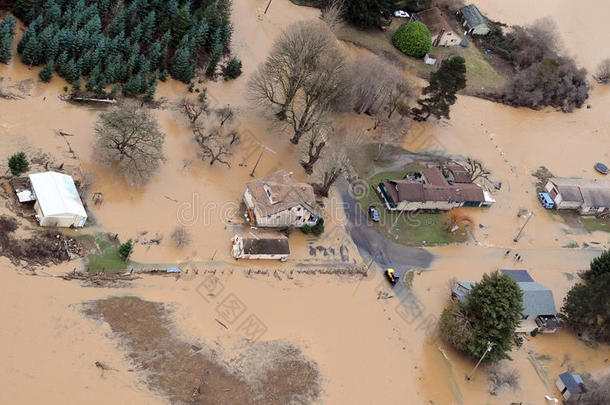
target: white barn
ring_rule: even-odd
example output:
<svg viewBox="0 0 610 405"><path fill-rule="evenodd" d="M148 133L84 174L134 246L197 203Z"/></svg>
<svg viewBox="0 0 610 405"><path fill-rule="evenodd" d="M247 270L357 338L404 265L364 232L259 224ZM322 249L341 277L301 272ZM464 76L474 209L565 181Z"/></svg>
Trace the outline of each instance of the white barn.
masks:
<svg viewBox="0 0 610 405"><path fill-rule="evenodd" d="M52 227L83 227L87 218L87 214L81 200L73 180L71 176L55 172L49 171L50 172L37 173L29 175L32 191L36 197L36 202L34 207L38 221L41 226Z"/></svg>

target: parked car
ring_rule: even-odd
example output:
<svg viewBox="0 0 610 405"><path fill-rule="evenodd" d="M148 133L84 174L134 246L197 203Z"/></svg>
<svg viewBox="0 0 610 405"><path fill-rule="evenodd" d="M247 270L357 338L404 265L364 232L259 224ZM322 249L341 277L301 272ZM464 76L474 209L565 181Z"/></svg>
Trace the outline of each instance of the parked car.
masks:
<svg viewBox="0 0 610 405"><path fill-rule="evenodd" d="M399 280L399 276L395 274L395 270L391 268L387 268L384 272L385 277L387 278L390 283L390 284L395 285L398 281Z"/></svg>
<svg viewBox="0 0 610 405"><path fill-rule="evenodd" d="M554 208L554 202L550 195L547 193L538 193L537 195L539 200L543 206L543 207L547 209L551 209Z"/></svg>
<svg viewBox="0 0 610 405"><path fill-rule="evenodd" d="M394 12L394 16L398 18L409 18L409 14L405 11L401 10L398 10Z"/></svg>
<svg viewBox="0 0 610 405"><path fill-rule="evenodd" d="M370 205L368 208L368 213L371 220L375 222L379 222L380 220L380 214L378 208L374 205Z"/></svg>

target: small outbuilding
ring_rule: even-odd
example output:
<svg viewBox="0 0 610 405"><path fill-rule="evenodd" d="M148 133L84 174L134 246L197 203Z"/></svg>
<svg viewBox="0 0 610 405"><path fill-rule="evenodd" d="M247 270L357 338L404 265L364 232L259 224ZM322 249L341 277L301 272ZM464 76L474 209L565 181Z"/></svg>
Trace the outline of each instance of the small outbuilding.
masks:
<svg viewBox="0 0 610 405"><path fill-rule="evenodd" d="M277 233L260 233L248 232L246 233L236 234L232 239L232 245L231 256L236 259L262 259L286 261L290 253L289 240L285 235Z"/></svg>
<svg viewBox="0 0 610 405"><path fill-rule="evenodd" d="M479 10L476 5L471 4L464 7L459 10L457 14L463 21L463 25L467 32L468 33L474 35L487 35L490 31L489 23L486 18Z"/></svg>
<svg viewBox="0 0 610 405"><path fill-rule="evenodd" d="M564 399L567 400L574 396L578 395L585 392L585 388L584 383L580 375L568 372L566 372L559 375L559 378L555 382L558 389L561 393Z"/></svg>
<svg viewBox="0 0 610 405"><path fill-rule="evenodd" d="M34 208L40 226L49 227L83 227L87 219L87 214L81 200L72 177L68 175L50 171L49 172L37 173L29 175L31 190L37 199Z"/></svg>

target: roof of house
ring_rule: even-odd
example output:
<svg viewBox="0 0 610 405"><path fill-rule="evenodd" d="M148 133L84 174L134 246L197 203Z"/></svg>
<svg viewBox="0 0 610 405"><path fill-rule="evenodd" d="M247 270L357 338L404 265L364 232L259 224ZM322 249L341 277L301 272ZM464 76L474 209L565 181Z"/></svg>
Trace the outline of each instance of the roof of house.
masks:
<svg viewBox="0 0 610 405"><path fill-rule="evenodd" d="M515 281L518 282L534 282L533 278L531 276L528 272L527 270L508 270L504 269L499 271L502 273L507 275Z"/></svg>
<svg viewBox="0 0 610 405"><path fill-rule="evenodd" d="M397 202L400 201L424 201L424 186L420 182L409 180L390 180L385 187L393 201Z"/></svg>
<svg viewBox="0 0 610 405"><path fill-rule="evenodd" d="M313 187L309 184L295 181L289 173L284 170L281 170L257 179L247 182L246 185L252 196L257 209L266 215L271 215L291 208L300 204L312 212L317 215L315 195L314 196ZM265 190L265 184L269 187L271 195L270 197Z"/></svg>
<svg viewBox="0 0 610 405"><path fill-rule="evenodd" d="M44 216L63 215L77 215L86 218L87 215L73 180L71 176L55 172L49 171L29 175L30 183L41 210Z"/></svg>
<svg viewBox="0 0 610 405"><path fill-rule="evenodd" d="M428 201L447 201L466 202L473 201L482 202L486 201L484 193L481 187L473 183L458 183L451 185L441 186L430 184L423 184L413 180L391 180L383 183L391 199L396 203L403 201L421 202Z"/></svg>
<svg viewBox="0 0 610 405"><path fill-rule="evenodd" d="M532 281L517 282L523 293L523 313L528 316L549 315L556 315L556 311L552 291L546 287L536 282ZM456 287L452 292L458 297L460 301L465 301L468 293L476 283L474 282L458 282ZM510 276L512 274L518 277L523 277L523 270L517 270L518 273L506 274ZM505 271L501 271L505 274Z"/></svg>
<svg viewBox="0 0 610 405"><path fill-rule="evenodd" d="M245 254L290 254L289 240L285 235L272 233L261 233L257 234L251 233L239 234L243 241L243 250Z"/></svg>
<svg viewBox="0 0 610 405"><path fill-rule="evenodd" d="M519 287L523 290L523 303L524 309L523 313L527 315L532 315L536 316L541 315L556 315L557 311L556 310L552 291L539 283L535 282L518 282Z"/></svg>
<svg viewBox="0 0 610 405"><path fill-rule="evenodd" d="M452 31L451 27L446 20L442 14L441 10L437 7L432 7L432 8L421 11L414 14L414 19L421 22L427 26L432 36L435 36L439 34L443 31Z"/></svg>
<svg viewBox="0 0 610 405"><path fill-rule="evenodd" d="M560 178L552 178L548 180L556 186L564 201L584 202L586 207L610 207L610 180L602 179L582 179Z"/></svg>
<svg viewBox="0 0 610 405"><path fill-rule="evenodd" d="M471 175L465 168L458 164L452 163L445 166L448 171L450 171L454 178L454 183L471 183L472 181Z"/></svg>
<svg viewBox="0 0 610 405"><path fill-rule="evenodd" d="M566 372L559 375L559 377L565 386L571 394L576 394L584 392L584 383L580 375Z"/></svg>
<svg viewBox="0 0 610 405"><path fill-rule="evenodd" d="M438 168L434 167L428 167L421 170L421 172L425 178L428 182L430 184L437 186L448 186L449 184L445 178L443 174Z"/></svg>
<svg viewBox="0 0 610 405"><path fill-rule="evenodd" d="M610 207L610 188L592 187L581 187L580 190L585 207L592 207L597 208L604 207Z"/></svg>
<svg viewBox="0 0 610 405"><path fill-rule="evenodd" d="M472 28L478 25L487 23L487 19L481 13L476 5L471 4L463 7L460 11L464 18Z"/></svg>

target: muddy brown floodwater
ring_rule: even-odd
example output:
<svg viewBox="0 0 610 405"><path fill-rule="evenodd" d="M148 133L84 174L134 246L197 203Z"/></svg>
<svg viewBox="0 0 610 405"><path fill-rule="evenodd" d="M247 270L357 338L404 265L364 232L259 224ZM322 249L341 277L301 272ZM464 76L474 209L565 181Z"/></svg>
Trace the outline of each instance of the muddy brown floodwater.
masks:
<svg viewBox="0 0 610 405"><path fill-rule="evenodd" d="M116 332L134 333L133 327L117 330L117 318L102 315L99 322L83 315L83 302L109 303L109 297L131 296L171 308L171 333L177 342L188 342L211 351L221 364L242 364L244 359L267 364L261 348L274 342L288 342L316 365L322 381L318 404L430 403L467 404L545 403L544 395L559 396L553 385L556 375L570 367L579 372L608 370L609 347L590 348L566 330L551 336L538 336L510 355L521 380L519 389L489 396L485 368L480 369L471 383L464 380L474 363L444 345L436 338L436 319L448 301L450 279L478 280L483 273L503 268L527 268L535 279L553 290L557 308L577 277L610 241L606 232L575 234L569 226L540 207L535 197L533 171L542 165L558 176L597 177L591 166L597 161L609 162L610 88L594 85L587 107L570 114L512 108L461 95L451 111L451 121L414 124L403 146L414 151L433 151L481 160L501 187L494 195L497 202L491 209L470 210L475 226L472 240L465 244L427 249L436 257L429 268L415 273L411 295L390 290L374 265L367 277L309 276L303 273L271 272L266 275L248 275L249 262L233 262L228 256L230 236L243 225L235 212L262 144L268 147L255 174L262 175L281 168L294 172L295 178L306 180L283 130L249 107L244 95L248 75L265 58L275 37L291 22L318 17L317 9L296 6L287 0L274 0L266 16L262 15L266 0L234 1L234 51L244 62L244 75L235 81L205 83L213 108L231 104L238 112L235 125L244 135L229 168L198 161L188 125L174 104L187 93L185 85L171 81L159 84L158 95L168 101L154 112L166 136L165 150L168 160L147 186L133 189L114 173L100 169L92 152L94 123L100 109L65 103L58 98L66 84L56 76L48 86L36 81L38 68L29 69L14 59L9 65L0 65L1 86L18 86L25 79L29 94L21 100L0 100L0 170L4 173L7 156L21 149L33 156L44 152L67 168L81 168L93 177L92 191L105 194L102 206L90 206L92 225L81 232L114 232L124 239L163 236L160 246L137 244L132 258L143 266L178 264L218 268L219 289L212 291L205 275L185 274L175 277L146 277L133 281L129 288L86 288L53 276L85 266L80 260L36 269L37 278L0 256L0 318L4 321L0 333L0 403L106 403L161 404L173 395L159 383L151 390L147 373L138 370L142 360L128 354L146 353L141 345L121 344ZM475 2L492 18L523 25L550 14L556 21L568 52L590 70L610 52L604 18L609 11L607 2L591 1L584 7L561 0L499 2L480 0ZM291 234L292 257L287 264L267 263L261 265L274 270L345 267L363 265L356 248L346 232L340 197L337 192L328 207L327 233L318 239L298 233ZM183 250L173 246L168 235L180 224L190 232L193 242ZM256 345L243 345L245 319L260 321ZM226 302L235 302L242 311L223 327L218 321ZM516 215L523 208L535 213L518 243L511 241L524 221ZM236 373L249 384L258 377L247 364ZM502 256L507 248L520 252L524 262L518 264ZM77 158L72 155L57 128L75 134L69 140ZM597 242L589 249L564 249L570 243ZM11 213L0 196L0 216ZM371 125L362 117L354 117L352 125ZM96 361L110 367L102 375ZM345 44L346 53L363 52ZM33 230L18 229L27 237ZM118 312L119 320L130 318Z"/></svg>

